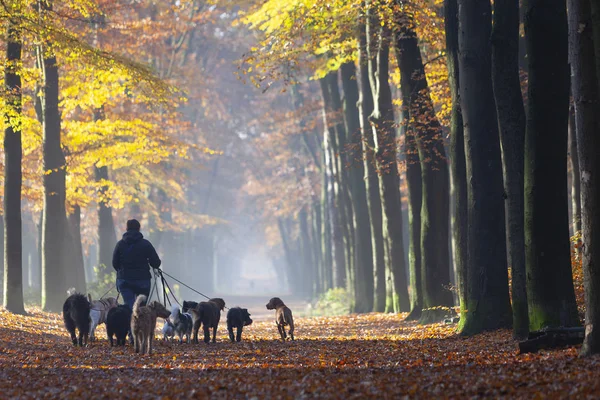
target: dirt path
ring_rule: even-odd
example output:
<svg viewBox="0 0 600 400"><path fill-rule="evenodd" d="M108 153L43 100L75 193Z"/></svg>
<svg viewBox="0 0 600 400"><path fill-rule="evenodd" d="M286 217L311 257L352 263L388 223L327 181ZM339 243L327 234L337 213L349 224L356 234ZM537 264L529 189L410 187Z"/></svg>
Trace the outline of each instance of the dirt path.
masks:
<svg viewBox="0 0 600 400"><path fill-rule="evenodd" d="M600 393L600 358L579 359L574 349L519 356L509 331L492 332L467 339L455 336L453 326L439 325L420 326L402 321L402 316L378 314L329 318L297 318L297 341L284 343L277 340L277 332L272 321L259 320L244 332L244 342L236 344L229 343L223 321L219 329L217 344L172 344L156 340L155 354L147 356L136 355L130 347L111 349L104 338L88 348L74 348L70 343L59 315L34 311L29 317L19 317L0 311L0 398L141 398L245 398L249 399L336 398L459 398L505 397L510 398L593 398ZM239 299L253 308L258 300ZM105 338L102 328L97 336Z"/></svg>

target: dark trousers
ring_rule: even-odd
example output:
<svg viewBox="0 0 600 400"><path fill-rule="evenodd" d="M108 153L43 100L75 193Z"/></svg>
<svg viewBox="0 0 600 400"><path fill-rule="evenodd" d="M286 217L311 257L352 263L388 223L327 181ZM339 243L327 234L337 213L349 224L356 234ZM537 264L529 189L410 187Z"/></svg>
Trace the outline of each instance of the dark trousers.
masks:
<svg viewBox="0 0 600 400"><path fill-rule="evenodd" d="M151 288L151 279L138 280L117 279L116 285L119 292L123 298L124 303L128 305L131 310L135 301L138 295L144 295L147 297L149 296Z"/></svg>

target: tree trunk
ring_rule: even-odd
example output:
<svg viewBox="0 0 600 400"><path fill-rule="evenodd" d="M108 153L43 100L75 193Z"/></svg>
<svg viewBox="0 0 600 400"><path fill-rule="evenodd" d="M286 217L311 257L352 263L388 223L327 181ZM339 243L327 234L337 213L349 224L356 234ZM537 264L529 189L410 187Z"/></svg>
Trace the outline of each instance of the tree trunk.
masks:
<svg viewBox="0 0 600 400"><path fill-rule="evenodd" d="M333 267L333 259L332 250L333 248L332 233L333 226L332 221L332 215L335 211L333 208L333 195L331 185L331 179L328 168L330 163L327 153L328 149L326 144L327 134L325 131L324 136L322 149L321 186L321 212L322 216L320 229L322 234L321 239L322 260L317 278L321 280L322 284L322 291L324 292L332 287L332 279L328 279Z"/></svg>
<svg viewBox="0 0 600 400"><path fill-rule="evenodd" d="M74 277L67 272L68 266L68 256L64 250L64 243L68 235L65 201L66 195L66 162L61 146L61 118L59 110L59 80L58 67L55 56L46 52L39 45L38 54L43 69L44 85L41 99L43 126L43 166L45 173L43 179L44 186L43 227L42 251L43 255L42 267L43 271L42 296L42 308L46 311L60 311L68 288L73 287ZM40 1L40 12L51 11L51 4Z"/></svg>
<svg viewBox="0 0 600 400"><path fill-rule="evenodd" d="M103 274L112 273L112 254L117 240L115 232L115 227L112 215L112 209L109 205L109 201L106 197L107 185L103 184L100 189L99 193L98 210L98 267L102 268ZM109 179L107 166L95 166L94 169L96 182L101 183L107 183ZM94 112L94 120L99 121L104 119L103 110L99 109Z"/></svg>
<svg viewBox="0 0 600 400"><path fill-rule="evenodd" d="M403 98L403 127L405 134L404 150L406 157L406 174L408 193L408 207L409 241L408 258L409 266L411 311L406 320L419 320L422 314L423 302L423 289L421 273L421 220L422 192L421 167L417 145L414 131L409 127L410 115L409 110L410 98Z"/></svg>
<svg viewBox="0 0 600 400"><path fill-rule="evenodd" d="M312 236L313 257L314 263L310 280L310 286L311 292L313 298L318 298L318 296L324 292L323 287L323 279L321 277L323 269L323 250L322 246L323 240L322 236L323 236L321 229L323 225L322 221L323 217L323 209L320 200L314 196L312 204L312 216L311 220L312 224L311 228Z"/></svg>
<svg viewBox="0 0 600 400"><path fill-rule="evenodd" d="M359 99L359 92L355 64L352 62L341 65L341 75L344 94L343 106L348 140L347 158L348 162L348 170L350 181L351 199L353 206L355 240L354 251L355 255L354 266L355 276L354 283L355 297L354 312L369 312L373 311L374 287L373 253L371 239L371 233L364 176L364 167L362 157L362 151L361 134L358 105Z"/></svg>
<svg viewBox="0 0 600 400"><path fill-rule="evenodd" d="M346 249L344 241L345 233L347 229L345 219L344 188L342 187L341 178L342 171L340 169L341 163L338 162L337 131L337 125L335 122L335 110L331 94L331 85L329 81L333 80L337 83L337 74L331 73L320 80L324 108L323 113L325 128L326 141L324 141L324 151L327 151L329 170L333 192L333 205L331 219L332 227L333 255L334 259L333 276L334 287L346 287L348 277L346 273L347 269Z"/></svg>
<svg viewBox="0 0 600 400"><path fill-rule="evenodd" d="M596 71L598 59L594 54L594 45L592 12L589 0L568 0L569 15L570 56L572 76L571 86L574 98L578 156L579 160L577 167L581 167L582 245L582 264L584 276L586 307L585 324L585 337L581 352L584 355L600 354L600 330L596 329L600 324L600 270L598 260L600 256L600 243L596 235L600 232L600 214L597 209L600 198L600 160L598 153L600 146L598 135L600 128L600 109L599 76Z"/></svg>
<svg viewBox="0 0 600 400"><path fill-rule="evenodd" d="M346 141L347 133L344 125L343 114L343 108L339 89L337 73L331 72L325 79L328 89L331 109L330 107L329 121L332 126L334 134L331 141L336 169L336 177L338 181L338 187L340 203L340 221L343 235L345 260L346 286L349 291L354 295L354 273L355 229L353 223L353 209L350 197L350 186L348 177L346 149L347 139Z"/></svg>
<svg viewBox="0 0 600 400"><path fill-rule="evenodd" d="M508 283L501 155L499 137L491 75L491 52L489 40L491 33L491 6L488 0L476 2L459 0L459 72L461 107L463 112L468 190L468 251L466 293L466 308L461 310L460 330L462 334L469 335L488 330L512 326L512 317L508 289Z"/></svg>
<svg viewBox="0 0 600 400"><path fill-rule="evenodd" d="M302 296L305 298L311 298L313 293L310 289L310 279L312 276L312 268L311 255L312 249L309 231L309 227L307 207L305 204L300 211L298 216L300 232L300 242L301 260L302 264L298 270L302 272L299 275L301 280L300 282Z"/></svg>
<svg viewBox="0 0 600 400"><path fill-rule="evenodd" d="M76 288L83 293L86 291L86 284L82 242L81 231L81 209L79 205L74 206L73 211L68 218L70 233L73 239L69 241L70 245L66 250L71 254L72 266L71 270L76 277Z"/></svg>
<svg viewBox="0 0 600 400"><path fill-rule="evenodd" d="M575 116L575 112L574 107L571 107L569 114L568 137L569 155L569 159L571 170L571 190L572 212L572 224L573 234L581 230L581 206L580 183L580 173L577 143L577 138Z"/></svg>
<svg viewBox="0 0 600 400"><path fill-rule="evenodd" d="M527 283L530 329L538 330L544 327L574 326L579 324L573 285L570 258L567 181L567 140L569 101L569 77L566 3L560 0L530 0L526 2L525 28L529 69L528 110L525 146L525 239L526 243Z"/></svg>
<svg viewBox="0 0 600 400"><path fill-rule="evenodd" d="M467 210L468 201L467 196L466 166L463 121L459 92L458 30L458 7L457 0L444 0L447 62L452 103L450 134L450 156L453 190L454 208L451 214L453 219L453 259L456 273L455 277L461 313L466 309L467 258L467 233L468 229Z"/></svg>
<svg viewBox="0 0 600 400"><path fill-rule="evenodd" d="M389 47L391 34L387 26L376 23L375 18L368 17L367 22L366 33L369 56L369 79L374 101L374 108L369 120L372 126L375 145L375 154L379 179L380 196L382 205L382 216L383 236L389 247L389 261L386 263L390 268L394 294L393 305L387 304L385 308L389 311L410 311L402 235L402 215L397 158L395 122L391 91L388 81L389 77Z"/></svg>
<svg viewBox="0 0 600 400"><path fill-rule="evenodd" d="M385 312L386 298L386 279L385 275L386 265L385 247L383 235L381 199L379 192L379 176L376 170L374 152L374 139L373 132L368 119L374 108L369 76L368 59L366 44L366 27L364 21L360 24L359 43L359 60L358 65L360 80L359 103L360 121L362 136L362 152L364 156L364 179L366 187L371 236L371 246L373 255L374 295L373 312Z"/></svg>
<svg viewBox="0 0 600 400"><path fill-rule="evenodd" d="M453 307L452 294L448 288L450 284L449 243L449 177L441 127L435 113L431 99L417 38L411 18L401 12L397 12L395 18L401 27L396 36L396 53L401 75L401 86L403 101L408 101L403 105L408 108L408 116L409 125L407 131L414 136L418 150L418 157L420 161L422 193L420 242L422 295L423 299L422 323L438 322L449 312L441 307Z"/></svg>
<svg viewBox="0 0 600 400"><path fill-rule="evenodd" d="M494 4L492 42L492 77L501 142L505 196L506 200L505 206L508 234L507 252L509 265L512 269L512 290L513 334L515 338L526 339L529 331L527 300L524 230L524 194L523 190L524 180L524 147L526 118L521 91L519 75L519 0L497 0Z"/></svg>
<svg viewBox="0 0 600 400"><path fill-rule="evenodd" d="M5 114L6 126L4 138L4 196L3 200L4 218L4 277L4 293L3 304L7 311L19 314L25 314L23 299L22 244L22 225L21 202L22 174L21 168L22 158L22 146L20 122L17 120L22 111L22 98L20 69L22 45L20 28L9 21L8 23L7 64L5 70L5 87L7 95L6 102L7 108Z"/></svg>
<svg viewBox="0 0 600 400"><path fill-rule="evenodd" d="M0 269L0 280L2 289L3 291L4 285L4 251L4 215L0 213Z"/></svg>

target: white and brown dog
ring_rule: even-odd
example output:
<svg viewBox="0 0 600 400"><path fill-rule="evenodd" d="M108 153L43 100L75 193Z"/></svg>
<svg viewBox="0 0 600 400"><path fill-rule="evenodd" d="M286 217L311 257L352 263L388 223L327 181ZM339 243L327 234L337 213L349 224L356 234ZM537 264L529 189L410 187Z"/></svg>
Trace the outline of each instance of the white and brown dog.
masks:
<svg viewBox="0 0 600 400"><path fill-rule="evenodd" d="M109 310L118 306L117 299L113 297L106 298L92 301L91 295L88 293L88 299L90 303L90 319L91 323L90 328L90 341L95 341L95 329L101 324L106 323L107 316Z"/></svg>

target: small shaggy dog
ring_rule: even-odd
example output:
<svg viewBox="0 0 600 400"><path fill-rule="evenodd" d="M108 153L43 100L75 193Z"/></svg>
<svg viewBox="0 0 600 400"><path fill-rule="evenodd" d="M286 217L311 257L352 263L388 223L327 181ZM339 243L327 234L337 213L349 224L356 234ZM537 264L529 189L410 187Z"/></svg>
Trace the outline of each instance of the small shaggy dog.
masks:
<svg viewBox="0 0 600 400"><path fill-rule="evenodd" d="M148 305L145 305L147 299L145 295L139 295L134 303L131 324L131 330L134 338L135 352L145 354L152 354L152 344L156 327L156 321L158 317L167 319L170 315L170 311L165 308L160 302L154 301Z"/></svg>
<svg viewBox="0 0 600 400"><path fill-rule="evenodd" d="M63 306L63 318L65 327L70 334L73 345L78 346L87 345L89 332L90 332L90 304L85 296L79 293L74 293L67 298ZM78 339L76 336L75 331L76 327L79 332Z"/></svg>
<svg viewBox="0 0 600 400"><path fill-rule="evenodd" d="M175 328L173 324L171 323L169 319L166 319L162 328L163 338L164 341L170 340L172 342L175 335Z"/></svg>
<svg viewBox="0 0 600 400"><path fill-rule="evenodd" d="M225 303L223 299L219 298L214 298L204 302L200 302L195 309L190 309L193 320L193 342L198 344L198 332L201 324L203 325L204 337L204 343L210 343L210 328L213 328L213 337L212 342L216 343L216 337L217 327L220 320L220 313L225 307Z"/></svg>
<svg viewBox="0 0 600 400"><path fill-rule="evenodd" d="M251 325L253 321L250 317L250 314L247 309L238 307L234 307L229 310L227 314L227 327L230 339L232 343L236 341L240 343L243 329L244 325L245 326ZM234 336L233 328L237 328L237 333L234 339Z"/></svg>
<svg viewBox="0 0 600 400"><path fill-rule="evenodd" d="M183 343L183 337L186 336L187 338L187 343L190 343L190 338L192 331L193 323L191 314L187 313L182 313L177 305L173 305L169 319L170 323L174 326L174 332L179 338L179 343Z"/></svg>
<svg viewBox="0 0 600 400"><path fill-rule="evenodd" d="M130 328L132 312L127 305L118 305L118 306L110 309L107 314L106 323L106 328L107 334L111 347L114 345L113 339L113 335L116 336L116 346L125 346L126 338Z"/></svg>
<svg viewBox="0 0 600 400"><path fill-rule="evenodd" d="M279 297L275 297L270 299L269 303L267 303L266 308L270 310L276 309L276 323L283 342L286 338L285 326L289 326L289 334L293 342L294 338L294 324L293 319L292 312L283 302Z"/></svg>
<svg viewBox="0 0 600 400"><path fill-rule="evenodd" d="M88 299L90 303L91 307L90 312L91 326L90 331L90 340L92 343L95 339L95 329L101 324L106 323L107 315L110 309L114 308L118 306L117 299L113 297L110 297L93 301L90 294L88 294Z"/></svg>

